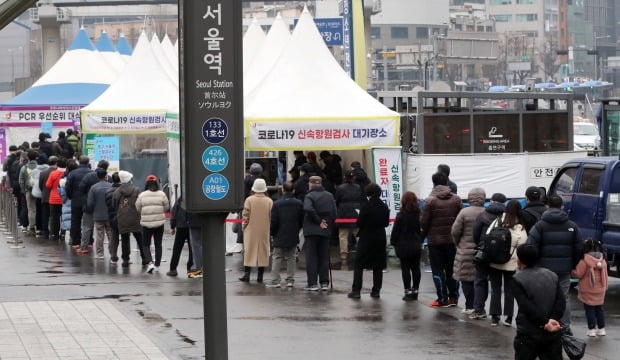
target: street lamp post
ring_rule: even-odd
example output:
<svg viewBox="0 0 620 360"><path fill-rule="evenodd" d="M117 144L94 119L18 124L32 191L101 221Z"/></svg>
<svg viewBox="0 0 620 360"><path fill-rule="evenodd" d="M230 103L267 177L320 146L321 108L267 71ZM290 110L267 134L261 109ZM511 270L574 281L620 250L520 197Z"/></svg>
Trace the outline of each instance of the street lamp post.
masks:
<svg viewBox="0 0 620 360"><path fill-rule="evenodd" d="M593 32L594 40L594 76L593 80L598 80L599 76L599 67L598 60L599 62L598 49L597 41L598 39L609 38L610 36L611 35L601 36L596 37L596 31ZM602 78L602 75L599 77Z"/></svg>
<svg viewBox="0 0 620 360"><path fill-rule="evenodd" d="M11 81L12 95L15 96L15 78L14 59L14 54L13 49L8 49L9 54L10 52L11 60Z"/></svg>

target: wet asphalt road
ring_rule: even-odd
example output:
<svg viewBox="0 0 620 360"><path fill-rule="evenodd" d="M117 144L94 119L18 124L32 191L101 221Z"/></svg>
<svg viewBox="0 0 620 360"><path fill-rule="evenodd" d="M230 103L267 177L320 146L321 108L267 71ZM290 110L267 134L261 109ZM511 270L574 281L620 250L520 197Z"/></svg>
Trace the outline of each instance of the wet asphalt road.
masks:
<svg viewBox="0 0 620 360"><path fill-rule="evenodd" d="M400 269L391 269L385 276L380 300L370 299L367 288L359 302L345 298L352 280L352 272L333 271L334 290L328 293L308 293L303 291L305 272L299 270L295 289L269 289L254 282L255 273L250 284L240 283L241 254L227 257L227 291L229 359L326 359L374 359L378 357L393 359L513 359L512 340L515 329L502 326L491 328L489 320L469 320L459 313L462 308L433 309L426 305L434 299L434 290L429 273L423 273L420 302L404 303L401 299ZM146 334L172 359L204 359L204 343L202 313L202 285L200 279L187 279L183 270L187 254L183 253L178 278L167 277L168 262L162 262L162 272L151 275L144 273L137 252L132 252L133 263L127 270L109 263L109 259L97 260L90 256L76 256L68 245L26 237L23 249L12 249L0 242L0 261L4 264L0 282L0 302L18 301L108 299ZM588 339L587 359L617 359L620 352L620 280L612 279L607 298L607 338ZM572 293L573 329L579 337L585 338L585 319L582 307ZM167 235L164 240L164 259L170 259L172 238ZM364 275L366 288L372 281L369 273Z"/></svg>

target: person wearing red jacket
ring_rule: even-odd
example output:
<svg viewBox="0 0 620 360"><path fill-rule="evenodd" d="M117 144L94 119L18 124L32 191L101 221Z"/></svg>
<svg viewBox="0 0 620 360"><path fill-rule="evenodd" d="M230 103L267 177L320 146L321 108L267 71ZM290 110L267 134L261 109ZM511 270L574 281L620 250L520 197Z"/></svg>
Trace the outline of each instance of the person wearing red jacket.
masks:
<svg viewBox="0 0 620 360"><path fill-rule="evenodd" d="M48 188L50 192L49 198L50 212L50 240L59 240L60 220L62 209L62 198L58 190L60 180L64 175L66 168L66 158L58 158L58 168L50 174L46 182L46 188Z"/></svg>

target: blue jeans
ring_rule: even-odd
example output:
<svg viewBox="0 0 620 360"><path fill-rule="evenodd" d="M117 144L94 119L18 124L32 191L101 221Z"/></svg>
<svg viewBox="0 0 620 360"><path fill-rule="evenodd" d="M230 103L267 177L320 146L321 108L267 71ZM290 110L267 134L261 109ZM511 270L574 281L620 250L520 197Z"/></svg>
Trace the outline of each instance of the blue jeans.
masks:
<svg viewBox="0 0 620 360"><path fill-rule="evenodd" d="M202 240L201 227L195 228L190 228L190 244L192 249L193 261L192 270L202 269L203 265Z"/></svg>
<svg viewBox="0 0 620 360"><path fill-rule="evenodd" d="M605 328L605 324L604 311L602 305L594 306L584 304L585 313L587 320L588 325L588 329L592 329L596 328L601 329Z"/></svg>

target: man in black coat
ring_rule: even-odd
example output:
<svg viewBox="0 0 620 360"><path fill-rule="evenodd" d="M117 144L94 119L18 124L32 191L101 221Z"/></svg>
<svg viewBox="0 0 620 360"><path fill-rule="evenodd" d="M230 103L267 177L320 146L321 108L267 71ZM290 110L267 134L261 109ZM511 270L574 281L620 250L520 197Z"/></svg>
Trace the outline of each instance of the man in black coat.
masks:
<svg viewBox="0 0 620 360"><path fill-rule="evenodd" d="M450 171L450 167L446 164L439 164L437 167L437 172L440 172L444 174L448 177L448 185L452 193L457 194L457 187L456 183L455 183L449 179Z"/></svg>
<svg viewBox="0 0 620 360"><path fill-rule="evenodd" d="M65 185L65 189L67 197L72 200L71 205L71 228L70 232L72 243L71 245L77 248L81 245L81 226L85 197L79 189L80 184L84 177L89 173L95 173L90 167L90 159L86 156L80 156L78 168L70 172Z"/></svg>
<svg viewBox="0 0 620 360"><path fill-rule="evenodd" d="M340 156L336 154L332 154L328 151L320 151L320 158L323 160L324 164L323 172L331 187L325 189L333 193L334 193L337 187L342 184L343 180L343 172L341 162L342 160Z"/></svg>
<svg viewBox="0 0 620 360"><path fill-rule="evenodd" d="M348 262L349 242L352 235L357 234L356 223L361 206L360 205L361 191L360 186L355 183L354 173L350 171L345 174L345 182L336 189L335 198L337 209L337 218L341 219L346 222L338 224L339 232L339 239L341 270L348 270Z"/></svg>
<svg viewBox="0 0 620 360"><path fill-rule="evenodd" d="M540 221L533 226L528 236L527 243L536 247L539 253L538 266L549 269L557 275L563 293L566 299L567 306L561 320L563 328L570 333L570 308L568 294L570 287L570 276L571 270L575 268L583 254L583 241L579 227L572 221L568 219L568 215L562 210L563 204L562 198L556 195L551 195L548 200L549 209L543 213Z"/></svg>
<svg viewBox="0 0 620 360"><path fill-rule="evenodd" d="M483 319L487 317L486 313L485 306L489 291L488 292L489 271L490 265L485 262L475 262L476 272L474 283L474 311L468 317L472 319ZM505 206L506 198L504 194L500 193L496 193L492 195L490 204L477 218L473 228L473 239L477 246L479 246L482 234L485 234L488 228L495 219L503 214L505 210Z"/></svg>
<svg viewBox="0 0 620 360"><path fill-rule="evenodd" d="M534 246L524 244L517 247L517 263L520 270L515 274L511 283L513 293L519 308L516 320L517 329L514 341L515 359L562 359L561 328L559 320L567 308L565 299L560 288L557 275L547 269L536 267L538 252Z"/></svg>
<svg viewBox="0 0 620 360"><path fill-rule="evenodd" d="M304 198L304 210L305 216L303 224L303 232L305 240L304 247L306 258L307 286L304 290L311 291L318 291L317 280L318 276L321 291L329 291L329 240L336 215L336 209L334 199L331 193L325 190L322 185L322 178L319 176L312 176L309 180L309 191Z"/></svg>
<svg viewBox="0 0 620 360"><path fill-rule="evenodd" d="M308 186L310 177L315 175L313 168L310 164L303 164L300 168L300 175L294 185L294 194L296 198L303 202L306 194L307 194L309 188Z"/></svg>
<svg viewBox="0 0 620 360"><path fill-rule="evenodd" d="M532 227L541 219L542 215L547 209L546 205L541 201L542 192L540 188L535 186L531 186L526 189L525 195L526 203L525 207L521 210L520 214L523 220L525 229L529 233Z"/></svg>
<svg viewBox="0 0 620 360"><path fill-rule="evenodd" d="M293 183L287 182L282 187L283 193L281 198L274 202L271 212L270 232L273 238L273 249L272 278L271 282L267 283L265 287L281 287L281 281L280 272L283 261L285 262L287 270L286 287L293 287L296 267L296 251L299 240L299 232L303 225L304 214L303 203L293 196Z"/></svg>

